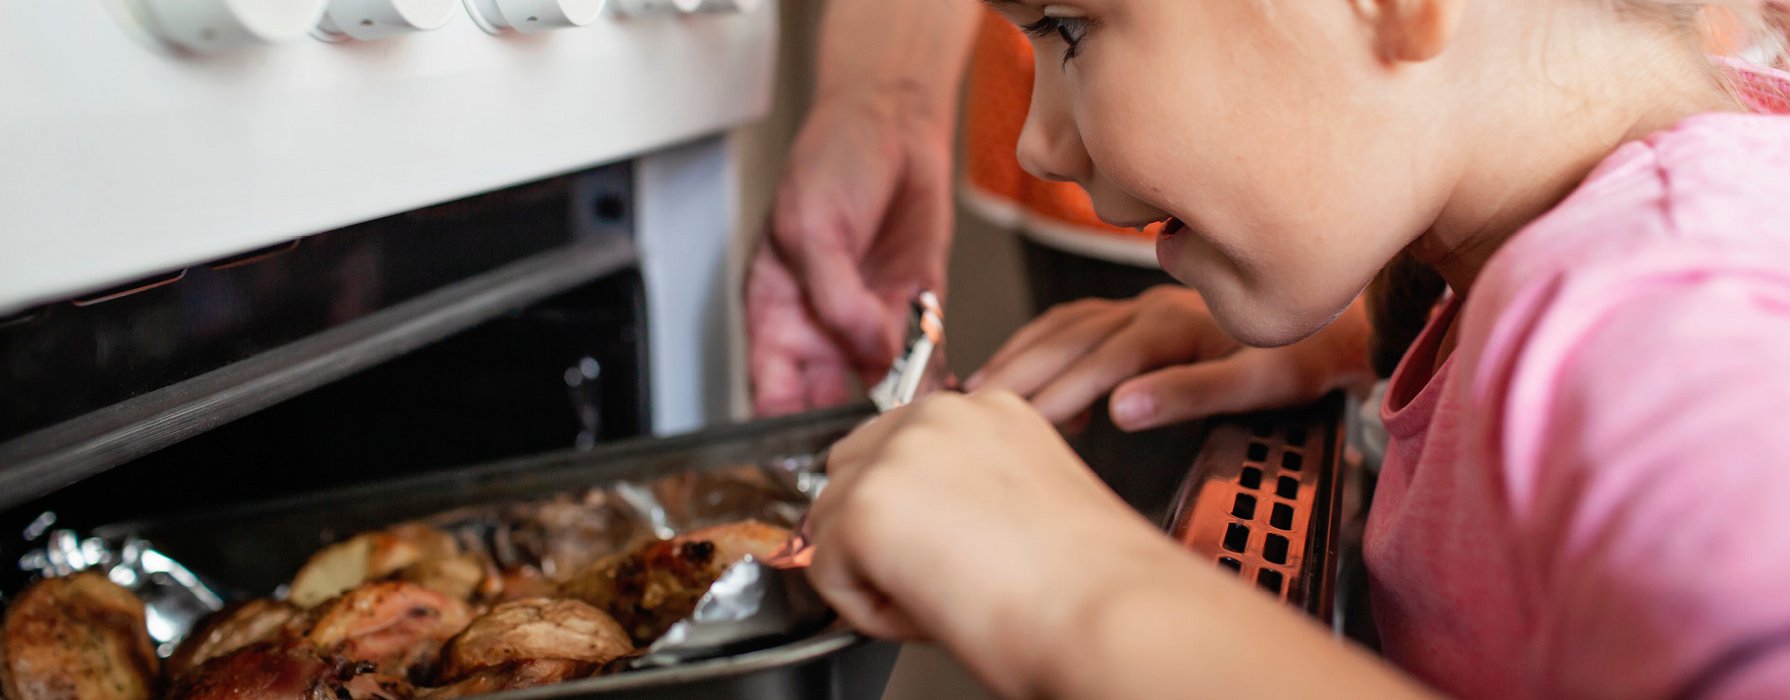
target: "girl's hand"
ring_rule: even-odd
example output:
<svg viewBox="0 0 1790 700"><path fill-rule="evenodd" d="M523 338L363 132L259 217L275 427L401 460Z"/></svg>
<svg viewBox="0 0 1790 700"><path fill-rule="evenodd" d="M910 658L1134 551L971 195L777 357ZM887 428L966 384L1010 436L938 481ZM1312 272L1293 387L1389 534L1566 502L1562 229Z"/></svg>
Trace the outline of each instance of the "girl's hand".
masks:
<svg viewBox="0 0 1790 700"><path fill-rule="evenodd" d="M1050 697L1096 700L1167 697L1418 697L1422 691L1279 602L1186 552L1130 510L1080 463L1049 422L1012 393L983 391L970 395L940 394L884 415L833 447L828 465L832 480L808 515L816 556L807 573L823 597L854 627L873 636L939 642L968 667L1000 697Z"/></svg>
<svg viewBox="0 0 1790 700"><path fill-rule="evenodd" d="M1087 409L1095 400L1111 391L1110 409L1115 426L1134 432L1216 414L1285 407L1312 401L1337 388L1366 388L1373 379L1366 352L1371 331L1362 301L1357 300L1332 324L1302 341L1279 348L1248 348L1224 334L1195 290L1166 284L1127 301L1089 299L1055 307L1017 332L967 384L967 388L1008 390L1027 398L1053 423L1064 424Z"/></svg>
<svg viewBox="0 0 1790 700"><path fill-rule="evenodd" d="M1050 659L1075 651L1078 627L1109 591L1146 578L1166 561L1189 558L1116 497L1082 464L1052 426L1023 400L1008 392L981 392L969 395L940 394L885 415L833 447L828 464L831 482L809 514L817 554L808 574L820 592L855 628L878 637L937 640L947 646L1003 696L1030 696L1031 684L1049 673Z"/></svg>

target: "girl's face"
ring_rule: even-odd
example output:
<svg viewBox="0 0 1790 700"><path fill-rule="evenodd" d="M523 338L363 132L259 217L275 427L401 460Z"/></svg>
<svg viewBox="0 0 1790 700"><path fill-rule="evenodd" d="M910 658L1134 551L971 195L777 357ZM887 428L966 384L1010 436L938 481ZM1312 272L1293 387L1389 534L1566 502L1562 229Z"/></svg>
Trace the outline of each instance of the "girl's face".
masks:
<svg viewBox="0 0 1790 700"><path fill-rule="evenodd" d="M1360 6L1374 0L992 0L997 10L1034 36L1036 79L1031 109L1018 152L1024 166L1039 177L1077 182L1087 189L1101 218L1118 225L1139 226L1174 217L1157 243L1162 267L1203 294L1220 323L1239 340L1257 345L1285 344L1311 334L1341 312L1387 260L1426 230L1447 198L1447 143L1440 126L1458 117L1444 113L1433 91L1447 76L1439 62L1390 64L1380 59L1382 38Z"/></svg>

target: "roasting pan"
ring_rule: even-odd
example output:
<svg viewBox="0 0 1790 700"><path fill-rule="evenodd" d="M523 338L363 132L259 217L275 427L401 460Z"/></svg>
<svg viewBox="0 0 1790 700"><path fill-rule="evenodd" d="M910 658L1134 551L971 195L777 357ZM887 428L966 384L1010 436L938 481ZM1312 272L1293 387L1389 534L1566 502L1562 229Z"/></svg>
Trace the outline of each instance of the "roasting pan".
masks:
<svg viewBox="0 0 1790 700"><path fill-rule="evenodd" d="M629 440L584 451L567 451L474 466L405 479L262 502L225 505L215 510L101 526L93 533L105 537L138 535L210 580L218 589L244 596L264 595L285 582L317 548L359 532L462 507L531 499L622 480L709 469L816 452L836 440L870 414L868 405L722 427L683 436ZM701 698L727 700L783 699L872 700L881 696L899 646L872 641L836 624L810 636L742 655L490 695L493 700L600 698L607 700Z"/></svg>

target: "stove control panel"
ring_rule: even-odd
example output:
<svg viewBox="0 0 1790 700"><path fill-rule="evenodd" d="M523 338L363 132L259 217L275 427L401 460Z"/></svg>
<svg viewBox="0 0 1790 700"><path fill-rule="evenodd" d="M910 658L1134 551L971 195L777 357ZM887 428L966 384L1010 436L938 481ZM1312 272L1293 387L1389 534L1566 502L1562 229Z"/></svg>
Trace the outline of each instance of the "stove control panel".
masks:
<svg viewBox="0 0 1790 700"><path fill-rule="evenodd" d="M695 0L687 11L693 12L752 12L761 4L761 0Z"/></svg>
<svg viewBox="0 0 1790 700"><path fill-rule="evenodd" d="M490 35L531 34L557 29L587 27L607 16L620 20L686 14L746 13L756 10L763 0L124 0L134 5L132 13L149 32L165 43L196 53L211 53L293 41L308 35L330 42L375 40L442 28L464 12L472 23Z"/></svg>
<svg viewBox="0 0 1790 700"><path fill-rule="evenodd" d="M329 5L314 34L327 41L380 39L401 34L438 29L446 25L460 10L460 0L329 0Z"/></svg>
<svg viewBox="0 0 1790 700"><path fill-rule="evenodd" d="M320 23L329 0L140 0L139 9L150 29L167 42L191 51L208 52L290 41L304 37Z"/></svg>
<svg viewBox="0 0 1790 700"><path fill-rule="evenodd" d="M606 0L467 0L474 22L487 32L500 35L507 32L533 33L562 28L581 27L592 24L603 15Z"/></svg>
<svg viewBox="0 0 1790 700"><path fill-rule="evenodd" d="M400 212L692 144L712 142L769 112L780 10L775 1L755 0L0 0L0 155L0 323L37 305L165 277L175 271Z"/></svg>
<svg viewBox="0 0 1790 700"><path fill-rule="evenodd" d="M694 12L699 8L701 0L611 0L614 4L612 9L614 14L621 17L647 17L655 15L675 14L682 12Z"/></svg>

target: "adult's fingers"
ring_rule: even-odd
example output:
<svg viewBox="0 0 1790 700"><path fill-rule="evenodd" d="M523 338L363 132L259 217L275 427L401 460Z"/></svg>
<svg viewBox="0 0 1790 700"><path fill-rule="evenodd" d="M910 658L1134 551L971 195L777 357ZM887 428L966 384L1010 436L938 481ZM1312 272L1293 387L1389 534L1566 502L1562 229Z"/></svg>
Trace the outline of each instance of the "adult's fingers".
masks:
<svg viewBox="0 0 1790 700"><path fill-rule="evenodd" d="M847 361L828 335L820 329L803 304L794 280L769 246L760 246L749 268L745 297L749 343L748 362L755 412L761 415L780 415L847 401L850 370Z"/></svg>
<svg viewBox="0 0 1790 700"><path fill-rule="evenodd" d="M868 286L861 266L890 197L886 191L850 198L795 188L781 193L772 218L771 240L796 281L800 296L813 310L816 318L857 366L869 368L885 367L892 361L901 340L887 321L891 311ZM889 186L872 181L861 186L885 189ZM847 201L852 207L869 206L867 211L846 211Z"/></svg>
<svg viewBox="0 0 1790 700"><path fill-rule="evenodd" d="M802 282L818 319L848 354L855 365L870 372L882 372L893 360L901 342L896 326L889 320L894 313L866 284L855 258L836 246L824 245L810 250L802 265Z"/></svg>
<svg viewBox="0 0 1790 700"><path fill-rule="evenodd" d="M1137 431L1215 415L1285 407L1315 399L1324 391L1300 377L1298 372L1289 371L1284 358L1285 348L1259 349L1252 348L1239 351L1225 358L1164 369L1135 378L1122 384L1113 392L1110 409L1114 425L1128 431Z"/></svg>

